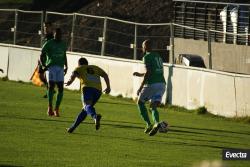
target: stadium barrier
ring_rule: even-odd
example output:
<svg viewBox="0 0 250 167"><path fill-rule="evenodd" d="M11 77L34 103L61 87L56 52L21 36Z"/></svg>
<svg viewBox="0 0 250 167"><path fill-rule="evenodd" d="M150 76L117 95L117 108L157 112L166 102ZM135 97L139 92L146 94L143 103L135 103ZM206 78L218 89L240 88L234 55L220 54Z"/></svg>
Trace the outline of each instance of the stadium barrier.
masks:
<svg viewBox="0 0 250 167"><path fill-rule="evenodd" d="M214 70L205 69L168 64L164 64L165 77L167 81L167 90L165 95L163 101L173 105L182 106L189 109L193 109L204 106L213 114L228 117L239 117L250 116L250 107L249 103L250 99L250 75L242 75L216 71ZM80 53L68 52L68 64L69 68L64 80L68 80L72 72L77 65L77 61L80 56L84 56L89 60L90 64L94 64L100 66L107 72L110 77L112 90L111 95L122 95L125 97L136 97L136 92L141 82L141 78L133 77L132 74L135 71L143 72L144 68L143 64L139 61L107 57L101 57L97 55L86 54ZM38 57L40 53L40 49L35 48L1 44L0 47L0 60L1 58L0 67L4 69L5 73L0 75L0 77L8 76L10 80L29 82L29 79L33 71L37 64ZM74 90L79 90L79 82L76 81L68 88Z"/></svg>
<svg viewBox="0 0 250 167"><path fill-rule="evenodd" d="M142 56L141 43L146 39L154 40L152 48L162 56L164 62L174 63L178 63L179 54L192 54L197 55L203 58L207 68L217 70L239 73L250 74L250 70L249 65L250 59L247 54L249 42L249 30L245 31L240 23L243 16L239 15L240 21L238 25L240 31L232 31L232 24L228 31L224 31L222 22L220 21L218 12L223 8L191 7L185 7L185 1L179 0L175 0L175 23L141 23L122 20L109 17L91 15L79 13L64 13L45 11L47 12L37 11L27 11L15 9L0 9L0 33L5 34L0 37L0 43L11 44L38 48L42 46L42 41L44 36L43 27L43 21L52 21L55 27L62 27L63 31L63 37L68 47L68 51L81 53L85 53L97 55L104 57L116 57L126 59L141 60ZM214 26L208 26L208 21L210 17L215 17ZM244 20L248 23L243 25L249 25L249 16L244 16ZM199 6L206 2L199 2ZM181 12L182 8L188 11ZM220 7L225 6L223 2ZM192 17L188 16L191 12ZM230 12L231 8L226 11ZM180 5L184 2L184 6ZM209 11L213 13L206 13Z"/></svg>
<svg viewBox="0 0 250 167"><path fill-rule="evenodd" d="M0 9L0 34L4 34L0 39L0 43L11 44L32 47L41 47L44 35L43 23L46 21L52 22L55 27L61 27L63 31L63 38L67 44L68 48L68 51L82 53L86 53L104 56L115 57L138 60L141 59L141 42L146 39L151 39L155 41L154 49L158 51L163 56L164 61L168 61L166 46L168 43L170 36L170 23L159 23L153 24L132 22L108 17L91 15L79 13L64 13L45 11L28 11L16 9Z"/></svg>
<svg viewBox="0 0 250 167"><path fill-rule="evenodd" d="M0 52L1 50L0 54L1 52L0 57L0 68L4 70L4 71L2 74L0 71L0 77L5 77L7 76L8 60L9 49L8 45L4 44L2 45L0 45Z"/></svg>

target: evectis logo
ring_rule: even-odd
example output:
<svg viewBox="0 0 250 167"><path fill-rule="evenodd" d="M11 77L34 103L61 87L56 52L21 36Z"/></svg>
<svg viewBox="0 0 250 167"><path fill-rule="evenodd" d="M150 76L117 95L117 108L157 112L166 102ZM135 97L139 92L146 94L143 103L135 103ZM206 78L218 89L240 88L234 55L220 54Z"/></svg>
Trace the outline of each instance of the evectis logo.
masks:
<svg viewBox="0 0 250 167"><path fill-rule="evenodd" d="M247 158L247 153L238 152L236 153L232 153L228 151L226 153L226 158L230 158L243 159Z"/></svg>
<svg viewBox="0 0 250 167"><path fill-rule="evenodd" d="M222 156L223 160L250 160L250 149L227 149L223 150L222 154L223 154Z"/></svg>

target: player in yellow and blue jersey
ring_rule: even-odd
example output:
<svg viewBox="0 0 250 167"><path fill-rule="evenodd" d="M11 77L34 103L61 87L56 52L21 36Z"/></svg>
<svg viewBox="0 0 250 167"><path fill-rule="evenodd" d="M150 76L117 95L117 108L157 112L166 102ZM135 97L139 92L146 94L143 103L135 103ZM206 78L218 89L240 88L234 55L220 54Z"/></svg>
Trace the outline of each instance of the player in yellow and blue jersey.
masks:
<svg viewBox="0 0 250 167"><path fill-rule="evenodd" d="M88 65L88 61L84 58L80 58L78 62L78 66L73 72L68 82L64 83L68 86L77 78L80 79L81 89L81 98L83 106L82 110L81 111L78 115L75 121L71 127L66 130L70 133L72 133L79 124L85 119L87 115L90 115L94 121L96 130L98 130L100 126L100 123L101 115L96 113L94 106L97 102L102 94L101 77L103 77L106 83L107 87L104 91L106 94L110 93L110 85L109 78L105 71L98 67L99 66L92 65Z"/></svg>

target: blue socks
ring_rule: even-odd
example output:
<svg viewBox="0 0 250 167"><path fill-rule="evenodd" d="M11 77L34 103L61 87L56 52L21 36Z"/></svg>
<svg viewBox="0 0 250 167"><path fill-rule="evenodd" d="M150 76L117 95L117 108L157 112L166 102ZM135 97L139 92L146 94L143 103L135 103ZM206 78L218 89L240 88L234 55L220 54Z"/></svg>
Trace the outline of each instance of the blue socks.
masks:
<svg viewBox="0 0 250 167"><path fill-rule="evenodd" d="M90 105L86 105L81 111L78 115L75 121L71 127L70 128L68 132L72 133L86 117L88 115L92 115L90 116L94 119L96 119L97 115L96 114L95 109L94 107Z"/></svg>
<svg viewBox="0 0 250 167"><path fill-rule="evenodd" d="M91 105L86 105L85 108L84 108L88 115L92 115L90 116L94 119L96 119L96 113L95 108Z"/></svg>
<svg viewBox="0 0 250 167"><path fill-rule="evenodd" d="M71 127L70 130L72 131L86 118L87 114L85 110L83 108L82 110L78 115L75 121Z"/></svg>

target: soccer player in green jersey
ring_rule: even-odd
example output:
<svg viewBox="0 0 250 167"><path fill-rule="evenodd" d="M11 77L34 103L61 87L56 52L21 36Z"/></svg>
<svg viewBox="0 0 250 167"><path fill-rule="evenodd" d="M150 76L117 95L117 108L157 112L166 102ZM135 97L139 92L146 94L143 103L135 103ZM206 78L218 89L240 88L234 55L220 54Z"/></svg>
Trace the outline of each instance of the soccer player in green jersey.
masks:
<svg viewBox="0 0 250 167"><path fill-rule="evenodd" d="M53 33L53 27L51 22L45 22L43 25L44 33L44 37L42 43L43 41L43 45L48 41L54 38ZM40 80L43 82L46 87L46 92L44 96L42 97L47 98L48 84L45 74L45 70L42 65L42 64L39 59L38 64L38 71ZM44 56L44 60L41 60L45 63L46 56L45 58Z"/></svg>
<svg viewBox="0 0 250 167"><path fill-rule="evenodd" d="M144 77L142 82L137 92L138 98L138 103L137 101L139 111L140 111L141 116L146 123L146 127L144 132L149 134L151 136L155 135L158 131L159 127L159 114L157 108L161 103L162 97L165 91L166 84L163 71L163 63L162 59L159 54L152 52L152 45L150 40L145 40L142 44L143 53L144 53L143 61L145 65L146 69L146 73L142 73L136 72L133 73L134 76L143 77ZM150 110L152 114L152 118L154 122L154 124L152 125L149 118L146 106L145 107L145 102L150 100Z"/></svg>
<svg viewBox="0 0 250 167"><path fill-rule="evenodd" d="M106 82L107 87L104 91L106 94L110 93L110 83L109 78L105 71L100 68L97 66L92 65L88 65L88 61L84 58L80 58L78 62L78 66L73 72L70 79L66 84L66 86L68 86L76 79L74 78L78 78L80 79L82 95L81 96L83 107L81 111L78 115L75 121L70 128L67 129L68 132L71 133L75 130L78 125L85 119L87 115L91 116L95 123L96 130L98 130L100 126L100 123L101 115L96 113L94 106L98 101L102 93L101 77L103 77L105 82Z"/></svg>
<svg viewBox="0 0 250 167"><path fill-rule="evenodd" d="M47 112L49 116L50 116L54 115L58 117L59 115L59 109L63 96L63 90L64 76L66 73L68 68L67 61L66 52L67 48L65 42L62 41L62 33L60 28L57 28L54 33L54 39L48 40L50 41L46 42L42 48L42 52L40 56L40 63L41 61L43 67L47 70L46 72L46 76L48 80L48 99L49 103L48 106L48 110ZM53 110L53 98L55 85L57 85L58 89L55 108L54 113ZM42 61L44 58L46 62Z"/></svg>

